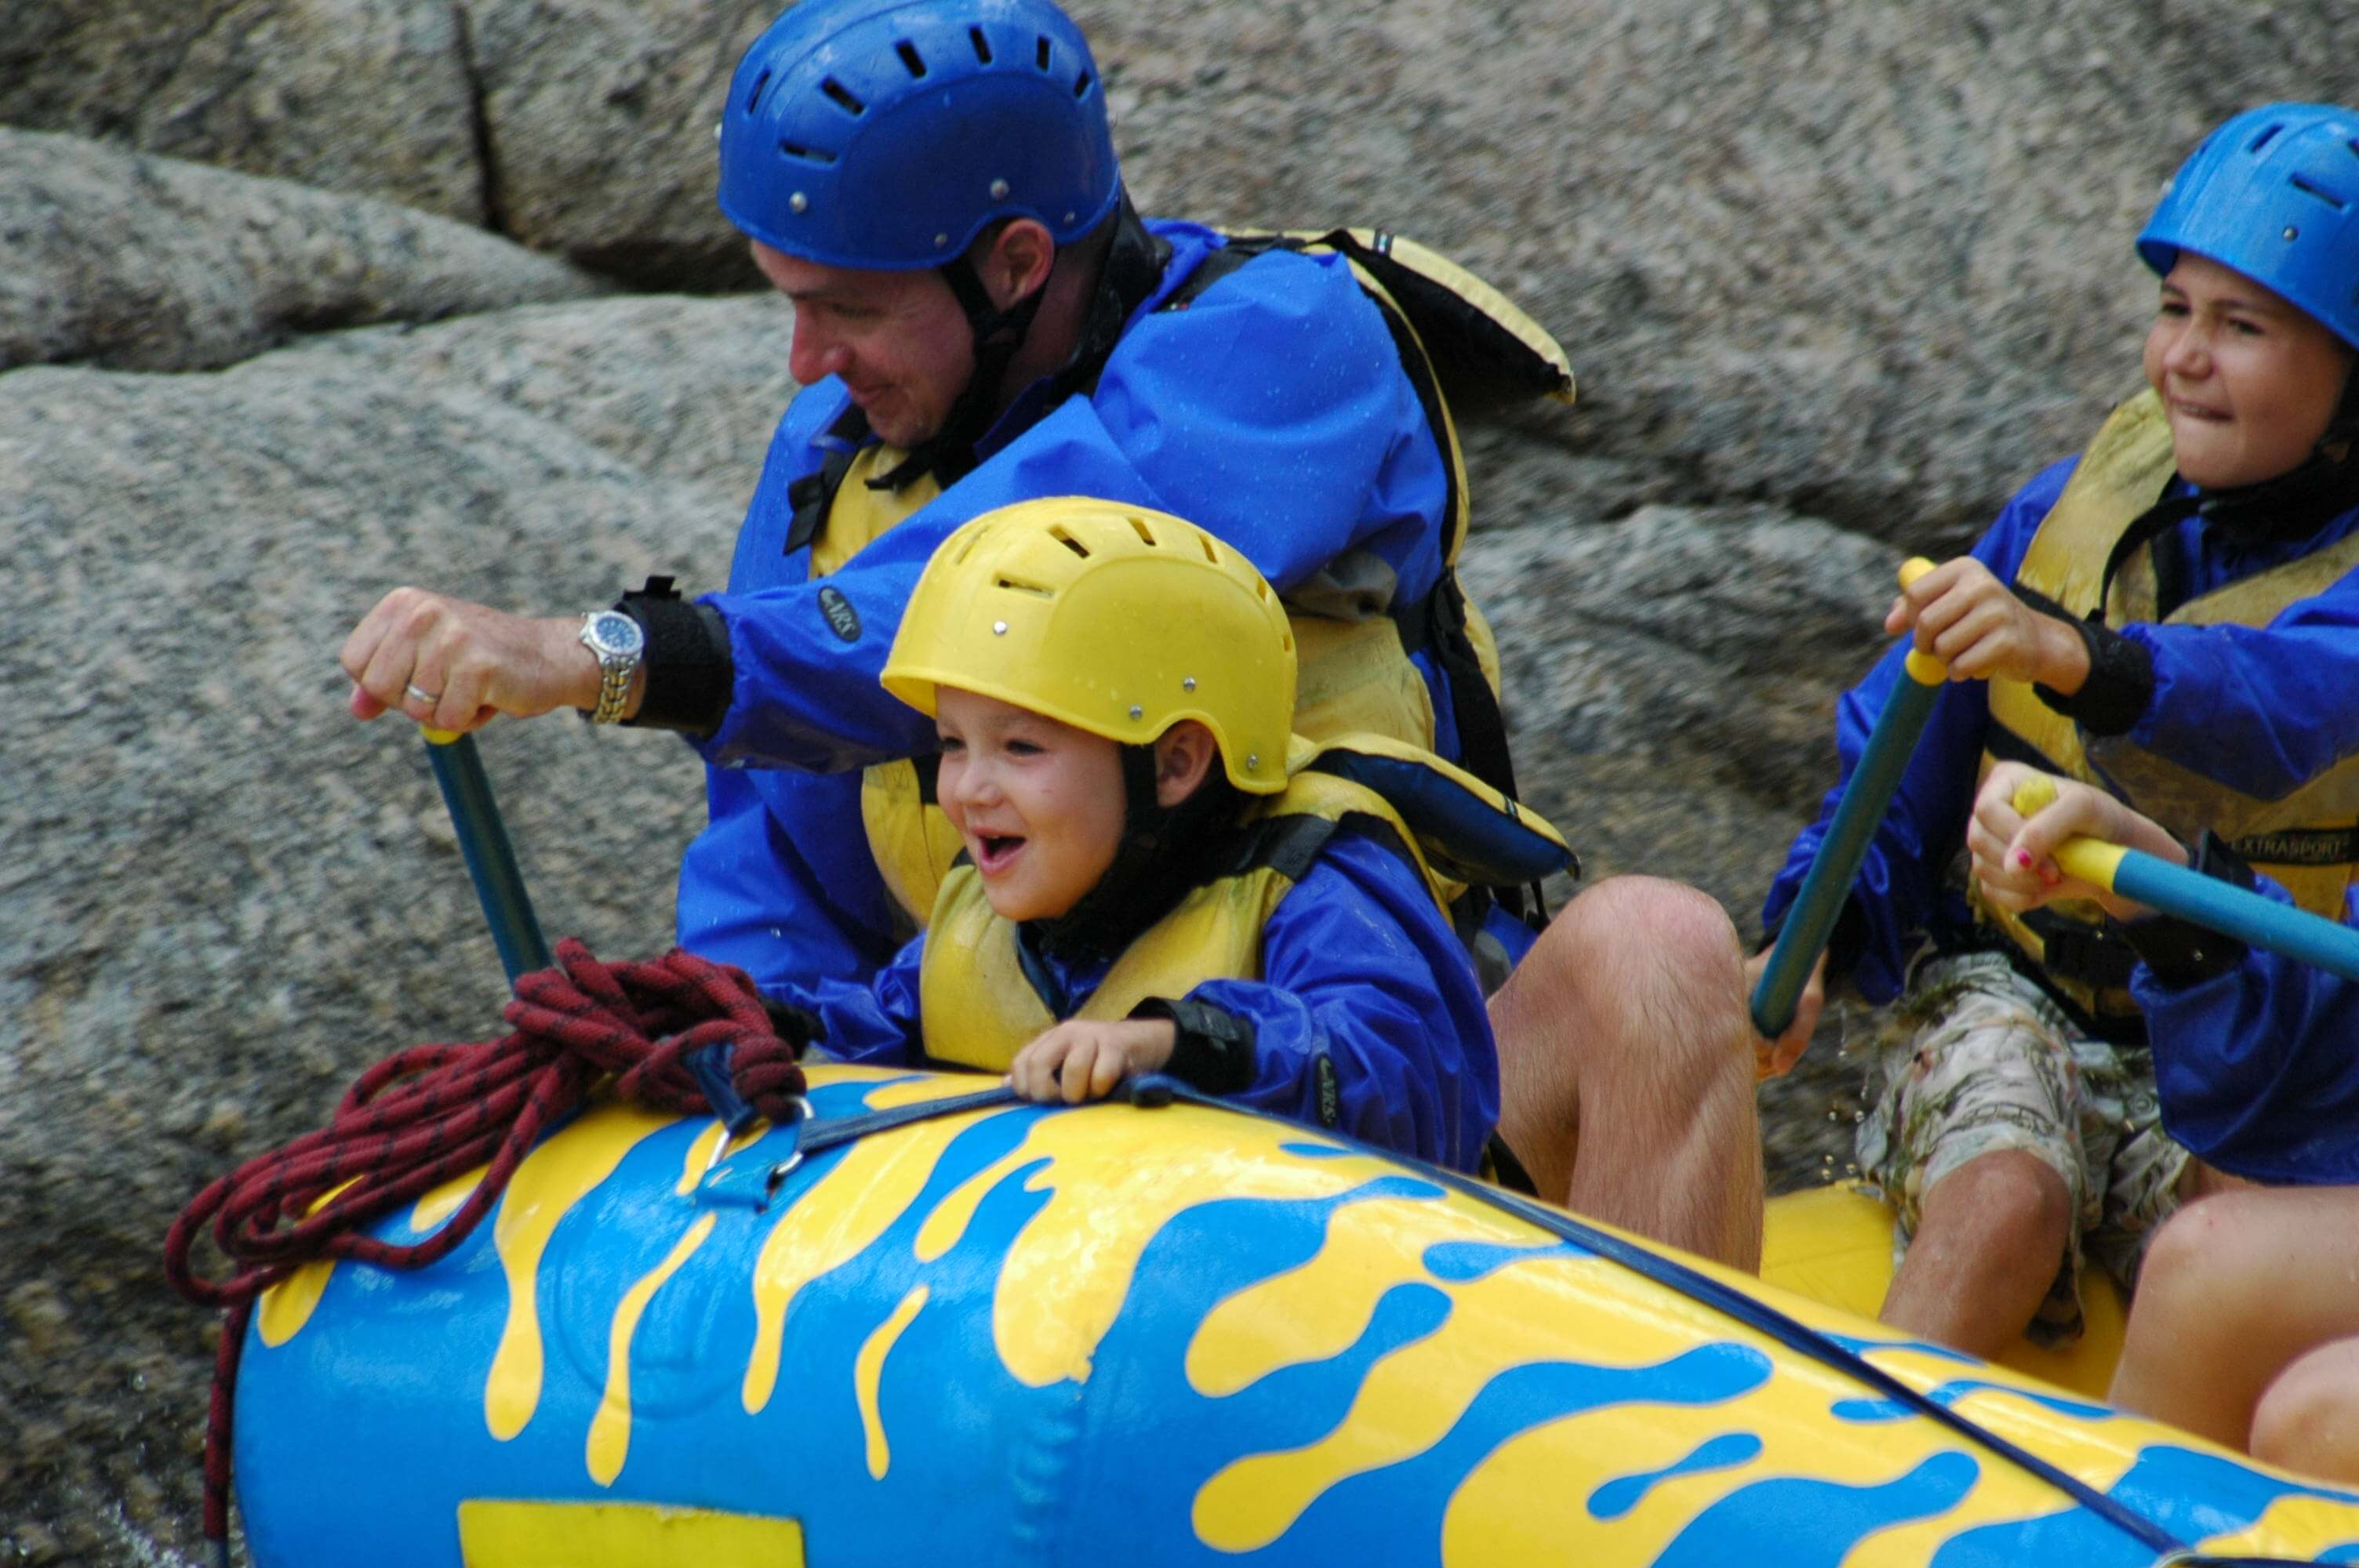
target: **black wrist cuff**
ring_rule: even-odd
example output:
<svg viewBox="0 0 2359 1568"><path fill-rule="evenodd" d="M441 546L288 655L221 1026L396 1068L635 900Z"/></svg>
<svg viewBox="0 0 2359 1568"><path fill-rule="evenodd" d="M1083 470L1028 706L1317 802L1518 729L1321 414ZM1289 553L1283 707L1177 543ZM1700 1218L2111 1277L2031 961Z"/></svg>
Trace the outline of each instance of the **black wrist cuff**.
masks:
<svg viewBox="0 0 2359 1568"><path fill-rule="evenodd" d="M2068 697L2045 685L2035 685L2035 693L2054 711L2074 721L2093 736L2114 736L2127 733L2144 715L2152 701L2155 681L2151 654L2143 644L2127 638L2094 620L2076 616L2045 595L2019 587L2013 590L2029 608L2060 620L2075 631L2083 643L2090 669L2081 687Z"/></svg>
<svg viewBox="0 0 2359 1568"><path fill-rule="evenodd" d="M733 697L734 671L726 628L719 613L709 606L682 600L669 577L649 577L642 589L624 594L614 607L638 622L647 643L643 656L646 682L639 709L626 723L709 736L719 729Z"/></svg>
<svg viewBox="0 0 2359 1568"><path fill-rule="evenodd" d="M2133 947L2159 981L2173 988L2192 985L2229 971L2243 961L2250 949L2244 941L2169 915L2110 925ZM2257 885L2250 867L2213 833L2208 829L2197 842L2190 865L2199 873L2250 892Z"/></svg>
<svg viewBox="0 0 2359 1568"><path fill-rule="evenodd" d="M1174 1000L1150 997L1138 1003L1128 1015L1134 1019L1166 1019L1174 1024L1178 1037L1165 1072L1203 1092L1216 1095L1239 1093L1252 1085L1256 1036L1250 1022L1208 1003L1189 999Z"/></svg>

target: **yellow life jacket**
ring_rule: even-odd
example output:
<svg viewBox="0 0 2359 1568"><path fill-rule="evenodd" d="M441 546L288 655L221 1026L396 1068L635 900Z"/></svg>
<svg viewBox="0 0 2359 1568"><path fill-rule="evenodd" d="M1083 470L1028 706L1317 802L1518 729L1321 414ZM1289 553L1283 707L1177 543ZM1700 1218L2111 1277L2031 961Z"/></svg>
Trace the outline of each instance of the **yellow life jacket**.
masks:
<svg viewBox="0 0 2359 1568"><path fill-rule="evenodd" d="M1227 872L1193 888L1120 955L1095 990L1067 1016L1117 1021L1150 996L1178 1000L1210 979L1260 979L1263 932L1273 912L1309 870L1338 827L1348 821L1385 842L1415 866L1444 915L1468 886L1530 881L1573 862L1571 852L1553 826L1460 768L1387 737L1355 734L1321 746L1298 735L1290 744L1287 789L1255 800L1245 818L1245 850ZM1016 925L993 912L973 866L962 860L944 879L929 925L920 972L921 1029L929 1057L1002 1072L1024 1045L1060 1020L1027 976Z"/></svg>
<svg viewBox="0 0 2359 1568"><path fill-rule="evenodd" d="M1437 738L1431 692L1409 654L1429 647L1448 676L1466 767L1506 795L1516 792L1499 705L1500 674L1494 633L1478 609L1460 591L1453 568L1469 525L1463 457L1445 392L1491 402L1538 395L1571 403L1575 384L1563 350L1535 321L1478 278L1426 247L1372 229L1232 235L1228 246L1211 254L1158 308L1184 308L1209 287L1265 251L1277 248L1344 254L1364 290L1379 306L1430 425L1447 473L1443 578L1424 602L1389 604L1389 580L1375 602L1353 610L1348 590L1321 594L1314 608L1288 600L1299 655L1295 731L1317 740L1377 733L1430 752ZM961 843L934 802L932 757L873 765L863 774L863 823L883 880L914 930L923 928ZM859 549L940 493L930 473L894 490L871 490L865 480L892 470L907 454L870 446L827 472L815 492L825 510L808 525L813 579L842 568Z"/></svg>
<svg viewBox="0 0 2359 1568"><path fill-rule="evenodd" d="M1999 760L2017 760L2108 789L2187 842L2209 828L2311 911L2338 920L2359 867L2353 862L2355 827L2359 827L2359 757L2350 758L2279 800L2253 797L2118 737L2102 741L2102 773L2084 751L2078 724L2047 706L2027 683L1993 679L1988 691L1991 730L1980 769L1984 775ZM2159 399L2149 390L2116 408L2090 446L2027 550L2016 584L2049 596L2076 617L2103 606L2105 623L2265 625L2289 606L2319 593L2359 565L2359 534L2347 536L2301 558L2214 589L2158 616L2157 581L2150 548L2143 544L2125 555L2106 586L2107 563L2130 525L2157 503L2176 470L2169 430ZM2051 982L2094 1016L2134 1011L2126 991L2057 971L2069 964L2061 944L2084 942L2103 912L2087 901L2052 903L2028 920L1976 899L1977 913L2047 968Z"/></svg>

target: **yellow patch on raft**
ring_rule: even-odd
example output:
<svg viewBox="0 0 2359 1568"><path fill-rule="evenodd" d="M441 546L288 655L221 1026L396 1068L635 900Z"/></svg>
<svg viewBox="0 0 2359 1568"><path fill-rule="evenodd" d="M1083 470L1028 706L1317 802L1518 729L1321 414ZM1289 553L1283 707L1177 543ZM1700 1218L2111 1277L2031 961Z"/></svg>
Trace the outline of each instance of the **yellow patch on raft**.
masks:
<svg viewBox="0 0 2359 1568"><path fill-rule="evenodd" d="M609 1334L607 1380L588 1435L584 1458L592 1476L601 1487L611 1486L619 1474L627 1454L631 1420L629 1368L630 1345L639 1320L654 1294L703 1243L713 1228L718 1216L708 1211L694 1221L661 1263L632 1285L618 1306Z"/></svg>
<svg viewBox="0 0 2359 1568"><path fill-rule="evenodd" d="M794 1519L621 1501L577 1502L468 1500L457 1509L462 1559L468 1568L636 1568L658 1563L762 1564L764 1568L803 1568L805 1555L801 1525Z"/></svg>

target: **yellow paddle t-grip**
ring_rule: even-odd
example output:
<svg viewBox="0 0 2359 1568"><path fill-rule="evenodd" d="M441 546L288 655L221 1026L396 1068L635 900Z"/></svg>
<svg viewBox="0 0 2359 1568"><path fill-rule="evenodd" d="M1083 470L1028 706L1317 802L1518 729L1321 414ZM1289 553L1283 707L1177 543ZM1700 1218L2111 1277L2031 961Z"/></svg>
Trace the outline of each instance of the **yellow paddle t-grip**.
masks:
<svg viewBox="0 0 2359 1568"><path fill-rule="evenodd" d="M1930 654L1912 648L1906 657L1905 663L1908 675L1919 685L1930 687L1939 686L1948 678L1945 662ZM1905 590L1926 573L1934 569L1935 563L1922 557L1908 558L1900 568L1898 573L1899 586Z"/></svg>
<svg viewBox="0 0 2359 1568"><path fill-rule="evenodd" d="M435 729L421 725L419 732L424 741L430 744L438 746L447 746L460 739L460 732Z"/></svg>
<svg viewBox="0 0 2359 1568"><path fill-rule="evenodd" d="M2109 892L2114 892L2114 881L2126 848L2090 837L2075 836L2058 846L2051 856L2068 875ZM2011 801L2018 815L2027 819L2057 800L2055 781L2044 774L2036 774L2017 785Z"/></svg>

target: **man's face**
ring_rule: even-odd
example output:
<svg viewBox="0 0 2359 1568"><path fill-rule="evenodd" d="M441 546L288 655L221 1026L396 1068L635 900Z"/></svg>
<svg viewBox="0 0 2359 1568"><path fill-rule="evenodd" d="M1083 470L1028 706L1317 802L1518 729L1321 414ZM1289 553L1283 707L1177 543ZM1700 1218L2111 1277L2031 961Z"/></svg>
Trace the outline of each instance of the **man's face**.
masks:
<svg viewBox="0 0 2359 1568"><path fill-rule="evenodd" d="M839 376L881 440L902 449L914 448L940 430L973 372L971 329L950 287L931 269L908 272L857 270L813 263L753 242L752 254L761 271L796 307L789 367L796 382L808 385L832 374Z"/></svg>

